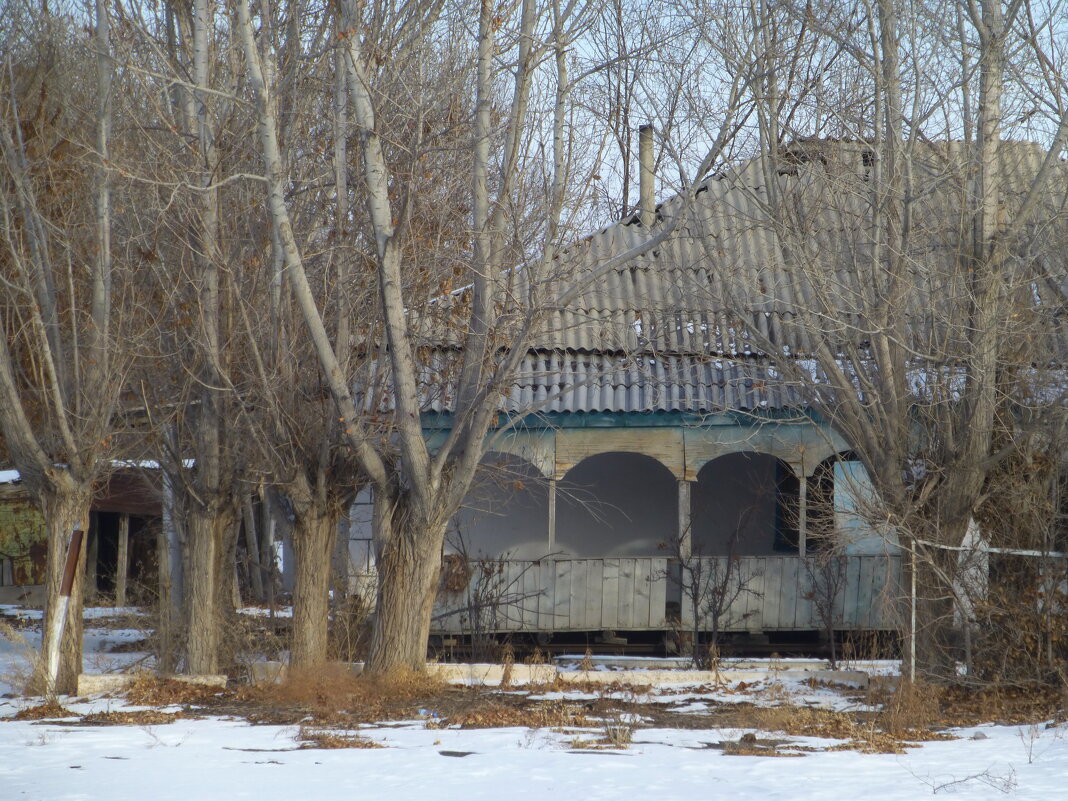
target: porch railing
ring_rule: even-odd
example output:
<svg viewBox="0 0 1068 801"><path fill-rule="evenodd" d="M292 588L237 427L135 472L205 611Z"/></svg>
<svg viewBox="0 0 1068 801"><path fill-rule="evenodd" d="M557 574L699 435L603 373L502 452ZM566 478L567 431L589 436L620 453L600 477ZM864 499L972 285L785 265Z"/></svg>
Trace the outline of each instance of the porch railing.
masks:
<svg viewBox="0 0 1068 801"><path fill-rule="evenodd" d="M533 631L656 630L669 628L673 617L684 628L692 627L692 605L677 581L679 566L666 558L607 558L603 559L483 560L469 563L470 578L462 589L439 593L432 630L438 633ZM812 630L825 628L825 615L820 613L818 582L839 579L831 616L834 629L888 629L896 626L895 601L901 599L901 557L882 555L850 555L822 569L817 561L791 556L750 556L737 558L731 567L730 580L740 588L719 620L722 631ZM702 576L727 577L727 556L702 559ZM701 605L702 628L711 628L705 604Z"/></svg>

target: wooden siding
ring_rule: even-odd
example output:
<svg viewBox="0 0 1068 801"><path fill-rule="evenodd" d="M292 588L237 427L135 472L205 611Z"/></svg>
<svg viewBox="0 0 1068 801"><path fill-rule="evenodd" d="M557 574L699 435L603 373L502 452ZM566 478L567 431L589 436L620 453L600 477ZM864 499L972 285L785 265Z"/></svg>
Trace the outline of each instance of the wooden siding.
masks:
<svg viewBox="0 0 1068 801"><path fill-rule="evenodd" d="M795 556L773 556L769 557L740 557L735 564L731 580L733 587L742 587L721 620L721 629L725 631L773 631L822 629L824 625L812 595L818 569ZM871 629L890 629L897 625L893 603L902 597L902 557L881 555L842 556L838 562L842 581L835 599L834 628L838 630ZM728 557L706 558L705 575L724 575ZM684 628L691 627L693 615L689 604L683 601L682 622ZM710 621L703 615L702 628L709 629Z"/></svg>
<svg viewBox="0 0 1068 801"><path fill-rule="evenodd" d="M490 562L476 565L466 592L441 594L434 612L433 631L443 633L470 633L473 627L472 610L478 608L480 619L474 622L478 631L577 631L610 629L633 630L666 628L667 558L612 558L608 559L588 559Z"/></svg>
<svg viewBox="0 0 1068 801"><path fill-rule="evenodd" d="M466 592L439 594L432 631L445 634L482 632L541 631L658 630L667 628L668 562L666 558L587 559L489 562L476 565ZM733 575L746 587L735 599L721 625L724 631L810 630L823 628L812 595L812 576L802 560L794 555L769 557L742 557L735 563ZM841 558L844 581L835 609L835 629L887 629L896 626L892 601L901 597L901 557L849 556ZM682 604L682 626L692 626L692 614L685 598ZM706 559L709 569L725 569L727 557ZM481 618L472 626L472 608L479 608Z"/></svg>

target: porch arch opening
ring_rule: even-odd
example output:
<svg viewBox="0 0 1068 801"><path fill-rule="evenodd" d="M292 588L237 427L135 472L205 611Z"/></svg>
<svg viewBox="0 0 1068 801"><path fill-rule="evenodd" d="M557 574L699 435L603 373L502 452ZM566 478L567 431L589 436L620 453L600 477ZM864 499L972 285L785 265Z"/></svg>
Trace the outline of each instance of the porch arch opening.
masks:
<svg viewBox="0 0 1068 801"><path fill-rule="evenodd" d="M445 549L452 553L461 553L472 559L495 559L536 560L547 555L549 548L548 530L549 522L549 482L532 463L514 455L500 452L491 452L484 457L462 506L449 524Z"/></svg>
<svg viewBox="0 0 1068 801"><path fill-rule="evenodd" d="M652 457L633 452L613 451L590 456L576 465L558 482L556 506L556 551L566 558L653 557L669 555L678 531L678 493L677 480L668 468Z"/></svg>
<svg viewBox="0 0 1068 801"><path fill-rule="evenodd" d="M698 473L697 480L691 487L691 553L704 556L745 555L761 556L797 554L798 550L798 521L800 482L789 465L772 455L755 452L736 452L719 457L705 464Z"/></svg>

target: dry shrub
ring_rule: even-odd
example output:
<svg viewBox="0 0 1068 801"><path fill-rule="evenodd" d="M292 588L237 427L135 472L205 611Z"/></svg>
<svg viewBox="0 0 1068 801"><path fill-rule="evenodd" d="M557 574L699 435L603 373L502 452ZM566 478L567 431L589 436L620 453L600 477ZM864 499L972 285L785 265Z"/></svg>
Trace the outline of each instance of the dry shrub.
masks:
<svg viewBox="0 0 1068 801"><path fill-rule="evenodd" d="M881 729L891 735L913 739L930 739L930 730L940 719L942 689L934 685L920 681L907 682L903 680L882 705L882 710L878 717L878 723Z"/></svg>
<svg viewBox="0 0 1068 801"><path fill-rule="evenodd" d="M355 662L364 660L369 646L371 629L370 622L371 605L365 597L358 593L350 593L333 612L329 633L329 647L332 658L341 662Z"/></svg>
<svg viewBox="0 0 1068 801"><path fill-rule="evenodd" d="M627 748L632 742L635 725L625 713L618 713L605 720L602 729L604 741L609 745L616 748Z"/></svg>
<svg viewBox="0 0 1068 801"><path fill-rule="evenodd" d="M578 666L578 669L584 672L591 672L594 668L592 651L587 646L583 657Z"/></svg>
<svg viewBox="0 0 1068 801"><path fill-rule="evenodd" d="M34 690L33 679L39 672L39 651L25 638L20 629L28 629L32 627L33 622L20 617L5 615L0 615L0 638L6 639L15 646L15 650L22 659L24 669L17 669L12 662L12 670L0 676L4 681L25 694L29 694Z"/></svg>
<svg viewBox="0 0 1068 801"><path fill-rule="evenodd" d="M195 704L201 703L221 693L220 688L180 681L176 679L156 676L146 671L136 675L131 683L122 693L128 702L135 705L150 706L161 706Z"/></svg>
<svg viewBox="0 0 1068 801"><path fill-rule="evenodd" d="M473 573L469 563L461 554L447 554L442 558L441 577L441 588L448 593L459 593L466 590L471 580Z"/></svg>
<svg viewBox="0 0 1068 801"><path fill-rule="evenodd" d="M771 707L757 707L751 711L754 727L769 731L780 731L793 736L808 736L832 739L852 739L858 736L858 729L861 728L853 718L846 714L828 709L787 705Z"/></svg>
<svg viewBox="0 0 1068 801"><path fill-rule="evenodd" d="M370 749L385 748L381 744L355 733L316 728L304 725L300 727L298 738L301 742L300 749Z"/></svg>
<svg viewBox="0 0 1068 801"><path fill-rule="evenodd" d="M405 671L397 671L386 676L354 674L347 664L329 663L315 668L291 669L280 683L259 685L247 691L246 696L252 700L274 705L306 708L318 715L329 715L344 712L361 719L376 720L390 715L407 716L424 701L446 692L449 687L441 680L424 673Z"/></svg>
<svg viewBox="0 0 1068 801"><path fill-rule="evenodd" d="M55 701L49 701L44 703L19 710L14 717L15 720L40 720L60 718L76 717L76 714L65 708Z"/></svg>
<svg viewBox="0 0 1068 801"><path fill-rule="evenodd" d="M1062 721L1068 718L1068 696L1061 687L1043 686L995 686L978 688L952 686L945 689L942 696L944 722L948 725L967 726L990 722L1013 725L1026 724L1053 719Z"/></svg>
<svg viewBox="0 0 1068 801"><path fill-rule="evenodd" d="M226 625L222 641L220 663L225 666L222 672L234 678L242 678L246 679L252 675L252 664L265 659L278 661L289 646L289 636L288 629L280 629L279 624L284 622L287 626L290 621L286 619L275 619L258 615L238 613L230 616Z"/></svg>
<svg viewBox="0 0 1068 801"><path fill-rule="evenodd" d="M514 653L511 643L506 641L501 648L501 661L503 665L502 676L500 683L500 688L507 688L511 686L513 677Z"/></svg>
<svg viewBox="0 0 1068 801"><path fill-rule="evenodd" d="M136 725L140 726L170 724L183 717L181 713L169 713L156 710L141 710L121 711L91 712L80 719L79 723L87 725L103 726Z"/></svg>

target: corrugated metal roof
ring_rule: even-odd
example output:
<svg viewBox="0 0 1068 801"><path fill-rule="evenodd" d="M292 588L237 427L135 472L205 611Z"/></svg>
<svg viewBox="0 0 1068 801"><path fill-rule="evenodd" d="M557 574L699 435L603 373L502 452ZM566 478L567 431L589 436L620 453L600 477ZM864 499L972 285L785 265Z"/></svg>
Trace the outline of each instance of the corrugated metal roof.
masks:
<svg viewBox="0 0 1068 801"><path fill-rule="evenodd" d="M672 234L659 247L592 281L567 308L549 312L535 339L535 347L584 351L608 348L725 355L752 353L756 348L745 332L751 330L796 354L812 351L808 333L799 323L803 310L817 310L846 332L864 334L872 304L871 288L880 278L881 262L874 252L868 229L870 190L858 145L834 144L859 163L837 169L816 159L793 167L791 172L772 171L795 234L789 241L779 234L768 205L768 170L759 158L706 182L692 204L675 197L658 207L661 218L680 217ZM963 146L956 144L927 147L914 162L912 217L908 251L903 254L913 284L900 294L918 331L937 337L934 309L952 299L953 278L960 278L960 220L966 219ZM565 281L596 271L596 267L654 233L629 220L602 230L561 254L572 266L561 271ZM1035 144L1004 142L1000 151L1006 172L1001 204L1007 216L1020 203L1046 154ZM1035 229L1063 230L1049 223L1065 215L1068 170L1063 162L1057 164ZM744 318L732 318L725 309L744 310ZM945 296L938 291L943 276L948 276ZM1031 269L1026 259L1019 259L1020 271ZM1055 255L1063 260L1063 245ZM1023 271L1012 277L1026 280Z"/></svg>
<svg viewBox="0 0 1068 801"><path fill-rule="evenodd" d="M710 413L732 410L757 410L798 405L799 398L761 364L688 356L672 356L559 353L530 353L518 370L505 406L516 411L534 410L548 412L627 412L678 411Z"/></svg>
<svg viewBox="0 0 1068 801"><path fill-rule="evenodd" d="M675 197L658 207L661 220L679 215L674 232L656 248L592 279L569 305L541 313L527 355L502 406L510 410L645 412L667 410L705 412L798 406L800 397L760 363L759 341L801 356L814 350L809 333L800 323L814 311L855 345L872 329L872 289L885 279L867 228L871 200L870 165L858 144L808 142L799 144L792 163L772 169L759 158L706 181L691 204ZM959 302L967 281L960 267L960 220L967 218L964 186L968 165L962 144L925 146L912 166L913 217L906 262L908 287L898 296L916 339L931 351L959 332L939 325L940 309ZM654 234L630 219L603 229L560 253L556 286L536 293L549 298ZM1000 149L1006 177L1002 196L1005 215L1019 204L1046 153L1034 144L1005 142ZM1065 212L1068 168L1059 162L1036 226L1064 233L1049 222ZM780 236L768 207L768 180L773 180L791 218L792 238ZM419 338L424 343L460 345L452 336L431 333L450 317L447 303L438 305ZM1063 310L1065 286L1053 267L1053 280L1032 289L1039 303ZM449 409L447 391L427 391L428 406L437 411ZM1061 353L1068 352L1064 318L1055 327ZM437 369L428 384L451 372ZM1051 257L1065 261L1064 246ZM1031 269L1027 259L1020 258L1021 270ZM742 310L742 317L731 316L726 309ZM514 295L526 297L522 284Z"/></svg>

